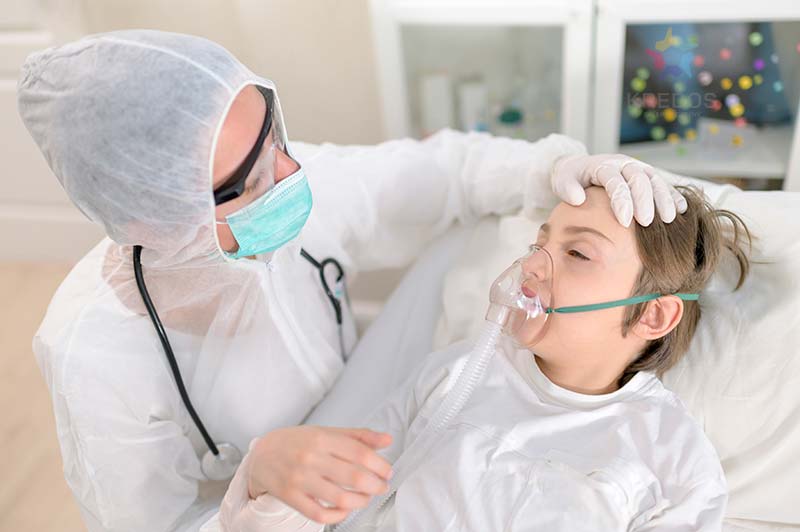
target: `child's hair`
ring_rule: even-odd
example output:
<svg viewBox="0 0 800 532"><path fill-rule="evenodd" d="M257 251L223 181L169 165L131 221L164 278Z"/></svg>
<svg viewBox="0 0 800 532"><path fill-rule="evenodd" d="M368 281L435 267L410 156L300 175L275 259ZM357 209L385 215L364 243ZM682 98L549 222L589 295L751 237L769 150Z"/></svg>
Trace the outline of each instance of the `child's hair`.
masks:
<svg viewBox="0 0 800 532"><path fill-rule="evenodd" d="M636 237L639 257L643 266L633 290L632 296L654 293L700 293L715 270L724 250L729 249L738 261L740 274L735 290L743 284L750 268L750 261L743 247L745 237L750 251L753 237L741 218L732 212L715 208L706 200L702 191L694 187L678 186L679 190L687 201L688 207L685 213L677 215L674 221L665 224L656 214L653 223L646 227L636 224ZM685 301L683 315L678 325L662 338L650 341L637 358L625 369L618 382L620 388L640 370L653 371L659 377L678 362L688 349L701 315L701 304L696 301ZM648 303L642 303L626 308L621 334L626 335L642 316Z"/></svg>

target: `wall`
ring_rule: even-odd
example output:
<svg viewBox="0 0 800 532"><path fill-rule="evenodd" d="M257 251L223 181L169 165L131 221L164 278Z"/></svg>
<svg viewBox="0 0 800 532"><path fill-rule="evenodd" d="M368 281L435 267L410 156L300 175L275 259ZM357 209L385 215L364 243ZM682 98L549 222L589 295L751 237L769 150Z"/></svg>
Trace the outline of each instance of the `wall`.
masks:
<svg viewBox="0 0 800 532"><path fill-rule="evenodd" d="M87 30L93 32L136 27L144 27L202 35L222 44L255 72L276 82L291 137L309 142L374 143L381 139L381 125L367 0L326 1L314 0L152 0L86 0Z"/></svg>

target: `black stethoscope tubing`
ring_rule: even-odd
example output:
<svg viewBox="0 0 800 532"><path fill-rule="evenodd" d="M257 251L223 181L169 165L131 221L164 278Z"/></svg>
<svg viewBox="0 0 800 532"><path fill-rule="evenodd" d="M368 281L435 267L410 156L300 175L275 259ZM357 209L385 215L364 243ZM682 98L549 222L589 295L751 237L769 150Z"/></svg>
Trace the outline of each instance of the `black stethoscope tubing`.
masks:
<svg viewBox="0 0 800 532"><path fill-rule="evenodd" d="M134 273L139 291L145 306L158 335L168 361L180 395L185 406L209 449L215 456L219 456L219 451L207 431L199 416L193 406L186 390L179 368L166 332L149 295L143 277L141 265L142 246L136 244L133 248L133 257Z"/></svg>
<svg viewBox="0 0 800 532"><path fill-rule="evenodd" d="M182 401L185 406L208 448L215 457L220 455L219 449L209 434L192 404L185 387L177 361L165 330L147 290L142 272L141 261L142 246L136 244L133 248L133 264L136 283L146 309L160 340L167 359ZM320 262L313 258L306 250L301 248L301 255L316 268L318 269L322 286L334 310L339 329L340 345L344 358L342 332L342 309L341 302L331 290L324 275L325 266L332 265L337 269L337 283L341 282L344 277L344 272L340 264L336 259L328 258Z"/></svg>

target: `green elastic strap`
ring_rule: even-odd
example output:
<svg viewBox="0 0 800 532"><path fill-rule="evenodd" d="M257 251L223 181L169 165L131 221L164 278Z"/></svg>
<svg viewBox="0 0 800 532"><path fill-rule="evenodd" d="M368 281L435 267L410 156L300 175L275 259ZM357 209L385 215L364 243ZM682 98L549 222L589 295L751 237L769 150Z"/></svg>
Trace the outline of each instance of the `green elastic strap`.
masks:
<svg viewBox="0 0 800 532"><path fill-rule="evenodd" d="M654 293L645 295L608 302L594 304L554 308L548 308L545 314L556 313L575 313L598 310L622 306L632 305L657 299L664 296L665 294ZM671 294L683 300L690 301L695 301L699 299L699 294L674 293L676 294Z"/></svg>

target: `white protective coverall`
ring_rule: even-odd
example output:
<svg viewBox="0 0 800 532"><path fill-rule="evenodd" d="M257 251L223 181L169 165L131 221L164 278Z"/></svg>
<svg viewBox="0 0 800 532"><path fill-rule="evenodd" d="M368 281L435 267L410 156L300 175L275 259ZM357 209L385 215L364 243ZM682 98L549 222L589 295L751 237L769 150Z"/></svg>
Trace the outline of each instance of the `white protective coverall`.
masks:
<svg viewBox="0 0 800 532"><path fill-rule="evenodd" d="M23 67L17 91L21 117L71 200L109 235L77 264L56 292L34 341L34 352L51 394L66 478L90 532L196 530L217 510L228 483L206 481L199 466L206 447L181 400L161 345L137 289L132 269L132 245L143 246L142 263L148 289L168 334L192 402L215 442L231 442L244 452L251 440L276 428L300 423L323 397L343 368L333 310L320 286L318 272L298 254L301 245L316 257L335 256L349 272L409 264L429 241L454 223L557 203L550 186L550 166L561 155L586 153L581 143L555 133L535 143L444 130L424 141L398 140L374 146L290 145L310 180L315 206L302 235L267 259L230 261L219 248L214 227L211 160L224 117L233 99L246 84L274 86L248 70L221 46L197 37L153 31L131 30L97 35L31 55ZM356 343L352 317L345 315L346 351ZM402 357L402 346L389 344ZM414 330L413 318L402 326Z"/></svg>

